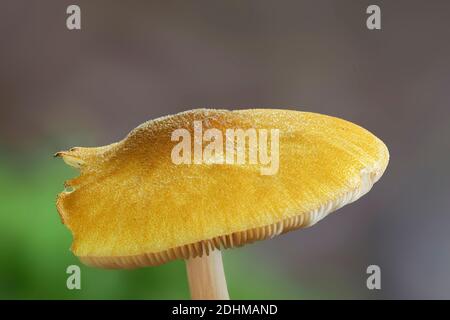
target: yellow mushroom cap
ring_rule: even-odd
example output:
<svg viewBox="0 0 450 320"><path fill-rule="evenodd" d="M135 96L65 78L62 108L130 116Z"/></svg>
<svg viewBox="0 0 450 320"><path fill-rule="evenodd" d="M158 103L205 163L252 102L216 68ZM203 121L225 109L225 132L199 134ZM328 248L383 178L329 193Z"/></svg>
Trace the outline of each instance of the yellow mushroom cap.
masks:
<svg viewBox="0 0 450 320"><path fill-rule="evenodd" d="M75 148L57 153L67 164L80 168L80 176L65 183L73 190L60 193L57 199L57 208L63 222L73 233L72 251L86 264L106 268L129 268L161 264L174 259L185 259L206 254L211 250L229 248L276 236L291 230L313 225L330 213L364 195L382 175L389 161L388 149L382 141L366 130L348 121L320 114L286 110L255 109L234 111L207 109L197 109L149 121L136 128L122 141L98 148ZM217 163L206 155L201 163L175 164L171 156L177 141L172 140L174 130L184 128L194 137L194 123L201 121L203 132L214 127L225 135L226 129L243 129L268 130L275 129L279 130L279 168L275 174L261 174L262 163ZM247 140L246 151L251 143Z"/></svg>

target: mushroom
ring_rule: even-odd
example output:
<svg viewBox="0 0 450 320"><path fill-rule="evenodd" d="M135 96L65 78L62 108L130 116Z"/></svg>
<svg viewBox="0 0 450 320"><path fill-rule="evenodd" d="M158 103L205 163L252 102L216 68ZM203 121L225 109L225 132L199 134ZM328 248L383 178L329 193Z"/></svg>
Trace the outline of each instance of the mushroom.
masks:
<svg viewBox="0 0 450 320"><path fill-rule="evenodd" d="M289 231L313 225L335 210L358 199L370 190L386 169L389 159L388 149L383 142L368 131L348 121L320 114L287 110L252 109L248 110L233 110L197 109L148 121L131 131L125 139L103 147L91 148L78 147L55 153L69 165L79 168L81 175L65 182L66 190L57 196L57 209L63 222L73 234L72 252L86 265L103 268L135 268L159 265L177 259L185 259L192 299L229 299L220 250L237 247L260 240L269 239ZM262 174L262 153L257 154L259 162L251 162L250 155L254 147L255 137L259 139L256 148L264 149L277 141L278 149L269 147L272 158L278 152L279 168L274 174ZM244 135L240 142L230 141L227 130L239 129ZM238 151L248 153L243 161L225 162L226 152L238 157ZM180 148L180 143L193 147L197 159L190 158ZM175 146L180 157L182 161L173 161ZM279 136L267 134L271 130L277 130ZM220 149L220 142L228 147ZM259 134L252 136L252 130Z"/></svg>

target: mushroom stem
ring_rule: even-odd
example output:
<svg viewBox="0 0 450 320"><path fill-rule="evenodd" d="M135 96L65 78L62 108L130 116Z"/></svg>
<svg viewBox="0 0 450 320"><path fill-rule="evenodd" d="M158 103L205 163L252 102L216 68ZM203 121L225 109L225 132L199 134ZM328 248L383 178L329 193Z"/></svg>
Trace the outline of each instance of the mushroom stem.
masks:
<svg viewBox="0 0 450 320"><path fill-rule="evenodd" d="M186 260L186 264L191 297L194 300L228 300L229 296L222 261L222 256L220 250L212 250L208 255L204 255L201 257L191 258Z"/></svg>

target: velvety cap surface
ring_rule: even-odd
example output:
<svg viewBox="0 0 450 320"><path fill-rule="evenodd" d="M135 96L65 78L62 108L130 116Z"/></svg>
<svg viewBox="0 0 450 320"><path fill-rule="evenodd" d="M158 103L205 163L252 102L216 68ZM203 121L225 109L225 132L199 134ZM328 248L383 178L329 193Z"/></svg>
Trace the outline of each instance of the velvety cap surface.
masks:
<svg viewBox="0 0 450 320"><path fill-rule="evenodd" d="M103 267L125 268L159 264L175 259L202 255L215 248L228 248L272 237L287 231L312 225L333 211L365 194L382 175L388 163L389 153L383 142L368 131L350 122L324 115L296 111L259 109L237 111L198 109L149 121L136 128L122 141L98 148L76 148L56 153L69 164L80 169L80 176L65 182L71 189L58 194L57 207L63 222L73 233L73 252L88 264ZM181 140L172 141L173 131L182 128L188 131L194 144L194 121L201 121L203 134L212 127L223 133L223 143L226 144L226 129L255 129L257 133L266 130L268 151L276 152L270 147L275 138L270 131L278 128L278 168L274 174L262 174L261 169L271 164L249 163L249 158L243 163L221 164L217 153L203 154L201 163L175 164L171 156L175 147ZM250 138L244 146L248 158ZM210 141L203 140L203 152ZM234 151L238 153L239 146L236 142Z"/></svg>

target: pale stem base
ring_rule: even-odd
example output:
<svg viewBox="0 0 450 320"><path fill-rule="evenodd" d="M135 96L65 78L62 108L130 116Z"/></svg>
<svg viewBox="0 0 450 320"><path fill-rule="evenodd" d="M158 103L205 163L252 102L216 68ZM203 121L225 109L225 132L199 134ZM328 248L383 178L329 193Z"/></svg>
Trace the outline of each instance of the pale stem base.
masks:
<svg viewBox="0 0 450 320"><path fill-rule="evenodd" d="M194 300L229 300L229 296L224 272L221 253L219 250L215 250L206 255L186 260L186 264L191 297Z"/></svg>

